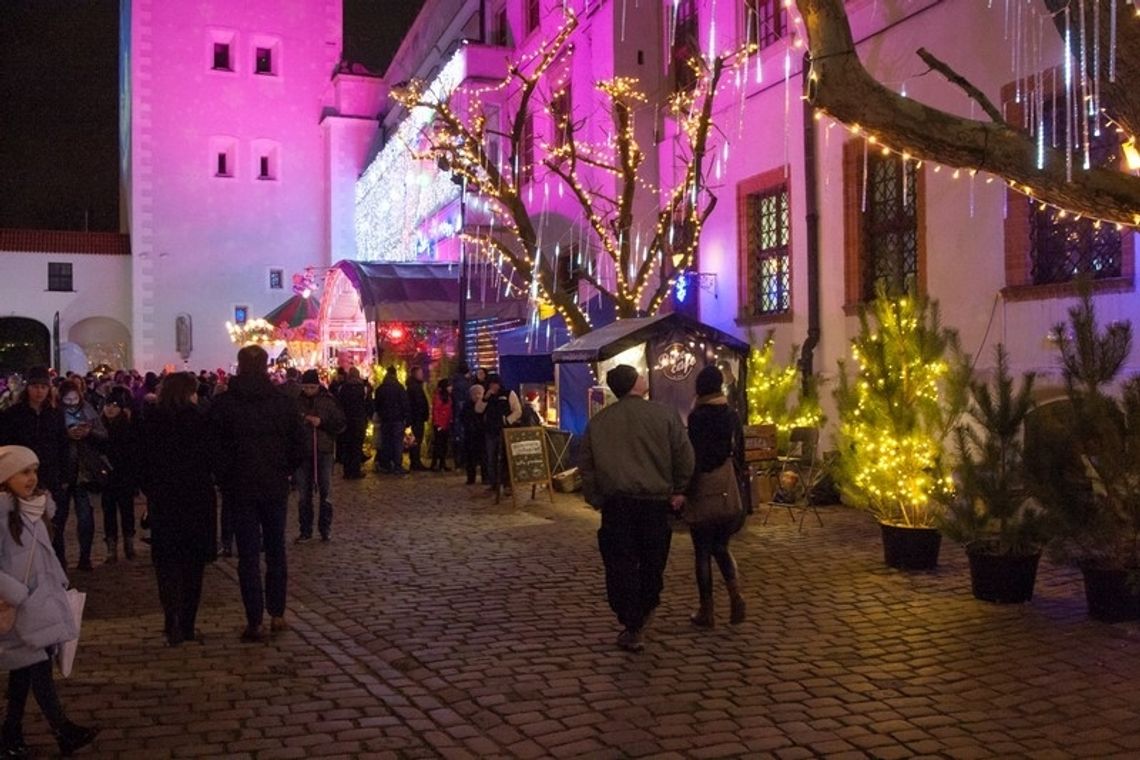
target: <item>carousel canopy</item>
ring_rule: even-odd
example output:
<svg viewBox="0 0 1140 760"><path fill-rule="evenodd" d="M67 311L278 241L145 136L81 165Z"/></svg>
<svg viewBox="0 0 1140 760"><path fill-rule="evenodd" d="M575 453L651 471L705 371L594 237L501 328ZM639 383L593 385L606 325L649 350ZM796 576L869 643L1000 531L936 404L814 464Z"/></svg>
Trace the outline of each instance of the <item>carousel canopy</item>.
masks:
<svg viewBox="0 0 1140 760"><path fill-rule="evenodd" d="M694 338L723 346L737 353L747 354L749 350L748 344L729 334L678 313L669 313L650 317L619 320L594 330L554 350L552 359L556 363L585 362L596 362L611 358L632 347L662 334L680 330Z"/></svg>
<svg viewBox="0 0 1140 760"><path fill-rule="evenodd" d="M400 321L419 322L454 322L458 320L458 304L460 296L458 265L443 263L388 263L342 260L336 264L358 291L366 319L372 322ZM526 317L528 304L526 297L510 297L502 295L501 279L485 267L471 270L469 277L469 294L467 302L467 318L471 320L492 318L503 319L522 319Z"/></svg>
<svg viewBox="0 0 1140 760"><path fill-rule="evenodd" d="M263 318L274 327L299 328L307 321L319 319L320 305L318 299L311 297L306 297L300 294L295 294Z"/></svg>

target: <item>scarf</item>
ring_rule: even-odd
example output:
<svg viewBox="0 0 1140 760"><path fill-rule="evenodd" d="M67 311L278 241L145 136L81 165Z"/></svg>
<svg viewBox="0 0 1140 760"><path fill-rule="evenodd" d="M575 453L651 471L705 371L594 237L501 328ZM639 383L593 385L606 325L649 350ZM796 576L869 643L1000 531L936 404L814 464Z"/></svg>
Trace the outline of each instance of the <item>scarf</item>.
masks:
<svg viewBox="0 0 1140 760"><path fill-rule="evenodd" d="M722 393L716 393L699 396L696 398L695 405L727 405L727 397Z"/></svg>
<svg viewBox="0 0 1140 760"><path fill-rule="evenodd" d="M47 497L47 493L42 493L29 499L18 499L20 513L29 520L33 524L41 519L46 509Z"/></svg>

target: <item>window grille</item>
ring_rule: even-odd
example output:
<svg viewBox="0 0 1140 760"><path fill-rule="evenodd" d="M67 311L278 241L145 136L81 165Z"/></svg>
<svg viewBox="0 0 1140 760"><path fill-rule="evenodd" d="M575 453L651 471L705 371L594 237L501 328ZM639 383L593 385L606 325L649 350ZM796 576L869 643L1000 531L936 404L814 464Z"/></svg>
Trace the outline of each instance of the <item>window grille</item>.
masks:
<svg viewBox="0 0 1140 760"><path fill-rule="evenodd" d="M73 265L69 262L48 262L48 291L63 292L73 292Z"/></svg>
<svg viewBox="0 0 1140 760"><path fill-rule="evenodd" d="M763 50L780 40L786 34L788 22L786 8L780 0L744 0L745 10L745 21L747 25L748 41L756 43L759 50Z"/></svg>
<svg viewBox="0 0 1140 760"><path fill-rule="evenodd" d="M747 263L747 309L750 316L784 313L790 309L790 255L789 250L790 228L788 191L786 184L762 192L750 194L746 197Z"/></svg>
<svg viewBox="0 0 1140 760"><path fill-rule="evenodd" d="M699 32L699 21L695 0L681 0L676 12L674 40L672 46L672 61L674 69L674 92L688 92L696 87L698 75L688 61L700 57Z"/></svg>
<svg viewBox="0 0 1140 760"><path fill-rule="evenodd" d="M888 293L906 293L918 289L918 227L917 170L914 162L904 162L897 156L868 155L868 176L866 186L866 208L862 216L863 300L874 300L877 286L884 285Z"/></svg>

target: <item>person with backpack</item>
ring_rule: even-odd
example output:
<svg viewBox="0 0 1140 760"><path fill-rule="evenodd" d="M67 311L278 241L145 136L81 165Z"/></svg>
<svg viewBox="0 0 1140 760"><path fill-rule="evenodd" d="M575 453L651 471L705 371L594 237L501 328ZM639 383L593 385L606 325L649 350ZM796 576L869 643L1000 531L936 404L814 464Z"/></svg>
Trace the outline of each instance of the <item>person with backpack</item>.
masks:
<svg viewBox="0 0 1140 760"><path fill-rule="evenodd" d="M504 466L502 432L504 428L512 426L522 418L523 411L516 392L504 389L500 376L496 373L488 373L486 391L482 400L475 403L475 411L484 415L486 469L488 476L488 490L497 491L501 484Z"/></svg>

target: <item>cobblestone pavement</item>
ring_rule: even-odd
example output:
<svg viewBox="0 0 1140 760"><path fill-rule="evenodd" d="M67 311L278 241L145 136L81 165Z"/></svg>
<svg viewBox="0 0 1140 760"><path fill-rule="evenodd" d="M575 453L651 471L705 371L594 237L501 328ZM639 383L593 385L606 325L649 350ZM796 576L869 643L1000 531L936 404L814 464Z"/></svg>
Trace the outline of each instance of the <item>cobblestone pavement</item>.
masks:
<svg viewBox="0 0 1140 760"><path fill-rule="evenodd" d="M426 757L878 757L1140 757L1140 627L1089 622L1077 575L1043 562L1035 600L1027 606L999 607L972 600L962 550L944 544L942 566L935 574L905 574L885 569L876 528L867 516L838 507L825 509L823 528L809 520L801 534L781 512L765 527L754 517L734 543L749 601L749 622L728 627L726 597L717 591L721 625L711 632L694 631L686 621L695 603L689 538L676 533L662 603L643 654L631 655L614 648L617 627L606 605L596 541L597 515L573 495L514 508L509 499L499 505L457 476L422 473L413 477L336 481L334 541L289 548L291 629L264 646L238 643L242 622L234 559L209 567L201 621L206 643L165 648L151 569L145 561L99 566L91 574L73 576L90 594L76 674L60 687L71 718L104 726L91 757ZM27 728L34 751L45 757L53 747L36 708L30 707Z"/></svg>

